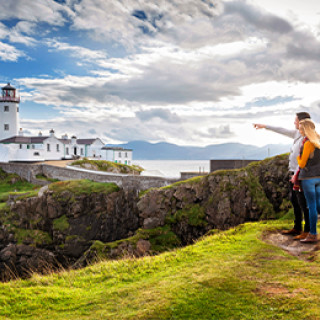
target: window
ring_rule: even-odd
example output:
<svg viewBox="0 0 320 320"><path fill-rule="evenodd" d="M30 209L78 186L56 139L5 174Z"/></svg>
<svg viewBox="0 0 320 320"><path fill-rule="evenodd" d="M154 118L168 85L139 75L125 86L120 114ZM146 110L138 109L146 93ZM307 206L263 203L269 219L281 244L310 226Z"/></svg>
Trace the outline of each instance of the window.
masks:
<svg viewBox="0 0 320 320"><path fill-rule="evenodd" d="M28 149L30 149L30 145L28 143L27 148Z"/></svg>
<svg viewBox="0 0 320 320"><path fill-rule="evenodd" d="M4 129L5 131L9 131L9 124L4 124Z"/></svg>
<svg viewBox="0 0 320 320"><path fill-rule="evenodd" d="M19 107L17 107L17 112L19 112Z"/></svg>
<svg viewBox="0 0 320 320"><path fill-rule="evenodd" d="M121 158L121 152L119 152L118 155L119 158Z"/></svg>
<svg viewBox="0 0 320 320"><path fill-rule="evenodd" d="M4 106L4 112L9 112L9 106Z"/></svg>
<svg viewBox="0 0 320 320"><path fill-rule="evenodd" d="M40 155L39 152L34 152L33 155L35 156L39 156Z"/></svg>
<svg viewBox="0 0 320 320"><path fill-rule="evenodd" d="M50 144L47 144L47 151L50 152Z"/></svg>
<svg viewBox="0 0 320 320"><path fill-rule="evenodd" d="M83 155L83 148L81 148L80 151L81 155Z"/></svg>
<svg viewBox="0 0 320 320"><path fill-rule="evenodd" d="M59 152L60 151L59 144L57 144L56 147L56 151Z"/></svg>
<svg viewBox="0 0 320 320"><path fill-rule="evenodd" d="M69 155L69 148L67 146L66 151L66 155Z"/></svg>
<svg viewBox="0 0 320 320"><path fill-rule="evenodd" d="M35 145L33 143L32 145L32 149L35 149Z"/></svg>
<svg viewBox="0 0 320 320"><path fill-rule="evenodd" d="M125 158L129 157L128 156L127 152L125 152Z"/></svg>
<svg viewBox="0 0 320 320"><path fill-rule="evenodd" d="M21 145L20 143L19 148L22 149L22 144Z"/></svg>

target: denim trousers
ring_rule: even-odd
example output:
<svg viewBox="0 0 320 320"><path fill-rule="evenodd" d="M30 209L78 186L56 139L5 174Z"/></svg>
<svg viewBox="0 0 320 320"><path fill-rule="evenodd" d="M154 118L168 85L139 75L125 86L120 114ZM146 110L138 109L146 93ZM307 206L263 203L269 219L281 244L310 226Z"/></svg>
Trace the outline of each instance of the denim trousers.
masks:
<svg viewBox="0 0 320 320"><path fill-rule="evenodd" d="M310 234L316 235L317 233L317 225L318 211L320 214L320 178L310 178L312 179L301 180L302 186L303 191L308 205L309 210L310 228Z"/></svg>

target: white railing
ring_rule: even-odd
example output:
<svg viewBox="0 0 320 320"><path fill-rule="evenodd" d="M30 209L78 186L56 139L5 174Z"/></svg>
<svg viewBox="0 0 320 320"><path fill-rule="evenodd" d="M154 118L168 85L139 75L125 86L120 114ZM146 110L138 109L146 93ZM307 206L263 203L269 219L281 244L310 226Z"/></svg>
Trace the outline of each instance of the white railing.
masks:
<svg viewBox="0 0 320 320"><path fill-rule="evenodd" d="M4 96L0 96L0 102L20 102L20 97L16 97Z"/></svg>

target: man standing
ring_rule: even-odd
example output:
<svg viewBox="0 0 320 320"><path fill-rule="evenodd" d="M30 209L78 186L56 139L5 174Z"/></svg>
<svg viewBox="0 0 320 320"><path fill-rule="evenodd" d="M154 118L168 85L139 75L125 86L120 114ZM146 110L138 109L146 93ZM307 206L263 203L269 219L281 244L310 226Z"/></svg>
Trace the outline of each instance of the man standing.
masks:
<svg viewBox="0 0 320 320"><path fill-rule="evenodd" d="M282 234L291 235L295 235L294 239L299 240L304 239L308 234L310 230L309 217L309 213L306 202L303 192L293 190L293 183L291 182L291 178L298 169L297 157L300 153L300 150L303 138L299 132L299 121L304 119L311 118L309 113L305 112L300 112L296 114L294 124L296 129L290 130L279 127L275 127L263 124L253 124L254 128L259 129L266 129L289 137L293 139L293 144L290 151L289 160L289 185L290 199L293 206L294 214L295 218L294 223L294 227L291 229L282 231ZM303 214L305 223L303 233L302 230L302 218Z"/></svg>

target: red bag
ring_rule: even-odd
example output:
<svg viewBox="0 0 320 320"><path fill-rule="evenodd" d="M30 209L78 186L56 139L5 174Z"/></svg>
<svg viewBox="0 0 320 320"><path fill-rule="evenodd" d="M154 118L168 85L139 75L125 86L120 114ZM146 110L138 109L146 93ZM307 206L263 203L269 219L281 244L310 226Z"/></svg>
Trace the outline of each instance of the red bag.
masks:
<svg viewBox="0 0 320 320"><path fill-rule="evenodd" d="M301 182L299 179L300 168L299 168L296 173L292 176L291 181L293 184L293 190L298 191L302 191Z"/></svg>

